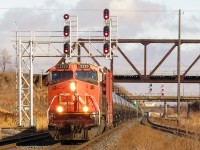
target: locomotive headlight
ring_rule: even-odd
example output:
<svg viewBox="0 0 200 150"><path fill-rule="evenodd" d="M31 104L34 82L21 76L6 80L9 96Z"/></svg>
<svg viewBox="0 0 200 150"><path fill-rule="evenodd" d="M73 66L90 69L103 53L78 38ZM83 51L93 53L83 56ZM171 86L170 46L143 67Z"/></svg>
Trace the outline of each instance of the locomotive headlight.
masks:
<svg viewBox="0 0 200 150"><path fill-rule="evenodd" d="M73 81L70 85L70 89L73 91L77 90L76 89L76 86L74 82Z"/></svg>
<svg viewBox="0 0 200 150"><path fill-rule="evenodd" d="M56 110L60 113L63 112L63 107L62 106L58 106Z"/></svg>
<svg viewBox="0 0 200 150"><path fill-rule="evenodd" d="M84 112L88 112L89 108L86 106L84 106L83 109Z"/></svg>

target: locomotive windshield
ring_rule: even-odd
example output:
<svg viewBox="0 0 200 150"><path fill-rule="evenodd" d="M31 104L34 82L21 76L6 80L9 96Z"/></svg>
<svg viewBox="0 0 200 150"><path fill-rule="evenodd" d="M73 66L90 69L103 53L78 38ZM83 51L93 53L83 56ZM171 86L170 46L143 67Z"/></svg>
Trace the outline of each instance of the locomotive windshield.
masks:
<svg viewBox="0 0 200 150"><path fill-rule="evenodd" d="M69 80L73 78L73 72L71 71L63 71L65 72L58 71L54 71L56 72L52 72L52 81L58 81Z"/></svg>
<svg viewBox="0 0 200 150"><path fill-rule="evenodd" d="M87 71L81 70L80 71L76 71L76 79L91 83L97 83L98 77L97 76L97 72L92 70Z"/></svg>

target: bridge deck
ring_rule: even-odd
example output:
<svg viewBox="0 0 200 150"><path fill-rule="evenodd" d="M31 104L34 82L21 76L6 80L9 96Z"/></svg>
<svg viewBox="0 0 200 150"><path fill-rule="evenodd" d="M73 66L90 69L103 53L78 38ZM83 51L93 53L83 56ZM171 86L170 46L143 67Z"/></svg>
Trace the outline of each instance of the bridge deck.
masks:
<svg viewBox="0 0 200 150"><path fill-rule="evenodd" d="M135 83L133 82L138 83L177 83L178 81L177 76L175 75L164 75L166 76L158 75L150 76L146 75L142 75L141 77L138 75L114 75L113 82L128 83ZM181 78L180 82L183 83L200 83L200 76L181 76Z"/></svg>
<svg viewBox="0 0 200 150"><path fill-rule="evenodd" d="M172 102L176 102L177 100L177 96L131 96L126 98L128 98L128 100L132 101L130 100L135 100L140 101L138 100L145 101L157 101L164 102L162 101ZM199 100L200 102L200 96L181 96L181 102L193 101L197 101Z"/></svg>

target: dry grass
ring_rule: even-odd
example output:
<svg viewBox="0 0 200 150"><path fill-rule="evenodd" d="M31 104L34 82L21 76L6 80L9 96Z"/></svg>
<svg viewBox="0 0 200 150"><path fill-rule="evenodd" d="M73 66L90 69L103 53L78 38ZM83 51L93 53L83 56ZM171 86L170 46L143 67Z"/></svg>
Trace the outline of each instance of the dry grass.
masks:
<svg viewBox="0 0 200 150"><path fill-rule="evenodd" d="M152 121L159 124L168 126L181 128L192 131L199 132L200 132L200 112L192 112L190 116L192 117L188 118L187 118L185 113L182 113L180 119L180 124L181 125L177 126L177 122L175 121L170 121L169 119L159 118L151 118Z"/></svg>
<svg viewBox="0 0 200 150"><path fill-rule="evenodd" d="M149 127L139 125L135 125L135 126L128 128L123 132L122 136L119 140L119 147L123 148L125 150L137 149L138 150L199 150L200 148L200 143L195 138L194 140L190 139L183 138L172 135L167 134L162 132L160 132Z"/></svg>
<svg viewBox="0 0 200 150"><path fill-rule="evenodd" d="M5 110L10 113L14 113L16 106L16 101L15 101L16 99L15 86L16 88L15 83L16 83L15 79L15 75L11 73L3 73L5 74L0 74L0 90L1 88L0 93L0 108Z"/></svg>
<svg viewBox="0 0 200 150"><path fill-rule="evenodd" d="M1 124L0 122L0 128L5 128L12 127L10 128L15 127L16 127L16 119L15 115L8 113L2 113L1 111L0 116L0 120Z"/></svg>
<svg viewBox="0 0 200 150"><path fill-rule="evenodd" d="M36 119L36 127L38 132L45 131L47 130L48 124L47 118L46 114L37 114L35 115Z"/></svg>
<svg viewBox="0 0 200 150"><path fill-rule="evenodd" d="M18 120L16 115L16 105L17 101L16 92L16 86L15 73L10 72L6 72L8 73L0 74L0 89L1 87L0 94L0 128L17 127L17 123L16 121ZM43 130L47 128L46 112L47 108L47 101L48 103L47 96L47 87L40 87L36 85L34 85L34 115L36 119L36 126L38 131Z"/></svg>

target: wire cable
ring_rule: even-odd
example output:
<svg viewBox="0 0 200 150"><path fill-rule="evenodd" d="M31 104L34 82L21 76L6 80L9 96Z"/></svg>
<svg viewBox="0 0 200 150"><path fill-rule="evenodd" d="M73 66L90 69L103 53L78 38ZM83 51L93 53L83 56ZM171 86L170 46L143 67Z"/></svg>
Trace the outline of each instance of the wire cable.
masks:
<svg viewBox="0 0 200 150"><path fill-rule="evenodd" d="M17 10L15 11L21 10L25 11L29 10L38 11L66 11L67 9L57 8L58 9L54 8L56 9L50 8L49 9L43 8L5 8L7 7L3 8L4 7L0 8L0 10ZM127 9L129 10L125 9L127 10L123 9L114 9L109 11L118 12L178 12L178 10L141 10ZM68 9L69 11L94 11L98 12L99 10L101 13L102 9ZM194 10L196 11L200 11L200 10Z"/></svg>

